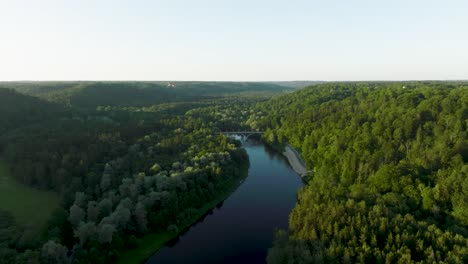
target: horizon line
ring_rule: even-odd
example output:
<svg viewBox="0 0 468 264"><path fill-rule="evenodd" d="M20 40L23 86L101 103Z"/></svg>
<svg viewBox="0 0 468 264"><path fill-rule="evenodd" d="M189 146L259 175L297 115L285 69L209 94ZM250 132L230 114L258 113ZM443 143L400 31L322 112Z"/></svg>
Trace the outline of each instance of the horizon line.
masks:
<svg viewBox="0 0 468 264"><path fill-rule="evenodd" d="M291 82L406 82L429 81L449 81L453 82L459 81L463 82L468 81L468 77L467 79L400 79L396 80L382 79L370 79L348 80L314 80L310 79L296 80L143 80L121 79L117 79L113 80L109 79L93 79L80 80L76 79L60 80L61 79L53 80L0 80L0 83L5 82L214 82L247 83L268 83Z"/></svg>

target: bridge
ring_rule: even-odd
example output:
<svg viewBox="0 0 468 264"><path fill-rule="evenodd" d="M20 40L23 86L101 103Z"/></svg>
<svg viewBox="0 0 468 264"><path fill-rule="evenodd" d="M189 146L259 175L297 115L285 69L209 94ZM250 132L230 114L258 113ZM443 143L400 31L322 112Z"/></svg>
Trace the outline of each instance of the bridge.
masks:
<svg viewBox="0 0 468 264"><path fill-rule="evenodd" d="M239 135L243 138L248 139L250 136L255 135L261 135L265 132L261 131L222 131L221 134L228 135Z"/></svg>

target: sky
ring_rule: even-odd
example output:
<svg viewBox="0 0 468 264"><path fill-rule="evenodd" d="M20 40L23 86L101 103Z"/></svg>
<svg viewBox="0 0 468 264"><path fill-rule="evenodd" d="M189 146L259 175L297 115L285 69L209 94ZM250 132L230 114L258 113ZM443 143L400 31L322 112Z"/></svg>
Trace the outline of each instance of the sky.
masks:
<svg viewBox="0 0 468 264"><path fill-rule="evenodd" d="M307 80L343 81L350 80L430 80L468 79L468 1L464 0L371 0L285 1L265 0L84 0L0 0L0 80L127 80L274 81Z"/></svg>

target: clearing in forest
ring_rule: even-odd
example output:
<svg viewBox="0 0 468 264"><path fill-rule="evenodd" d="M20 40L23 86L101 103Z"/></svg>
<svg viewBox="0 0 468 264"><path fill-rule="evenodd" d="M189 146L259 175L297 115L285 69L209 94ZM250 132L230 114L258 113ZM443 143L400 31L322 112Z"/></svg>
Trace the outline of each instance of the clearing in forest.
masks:
<svg viewBox="0 0 468 264"><path fill-rule="evenodd" d="M22 226L32 227L37 230L41 229L47 222L52 212L59 205L59 195L53 192L40 190L19 183L11 174L7 164L4 161L0 160L0 209L1 209L11 212L18 224Z"/></svg>

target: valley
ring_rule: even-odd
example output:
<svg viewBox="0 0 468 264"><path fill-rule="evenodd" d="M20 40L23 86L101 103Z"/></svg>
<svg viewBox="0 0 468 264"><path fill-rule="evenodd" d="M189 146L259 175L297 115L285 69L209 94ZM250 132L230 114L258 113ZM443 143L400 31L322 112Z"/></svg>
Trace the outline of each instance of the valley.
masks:
<svg viewBox="0 0 468 264"><path fill-rule="evenodd" d="M74 83L33 84L11 83L0 89L2 135L0 139L2 184L2 201L0 205L0 228L5 235L0 252L5 263L23 263L25 259L53 263L69 261L76 263L198 263L240 262L271 263L360 262L392 262L404 259L415 261L430 259L463 264L468 256L468 231L465 199L468 153L468 87L465 82L358 82L322 83L299 89L252 83L244 91L245 83L187 83L169 101L162 92L161 101L151 99L163 90L172 88L136 83L87 83L76 88ZM134 89L145 89L144 101ZM249 135L235 135L236 131L248 131Z"/></svg>

